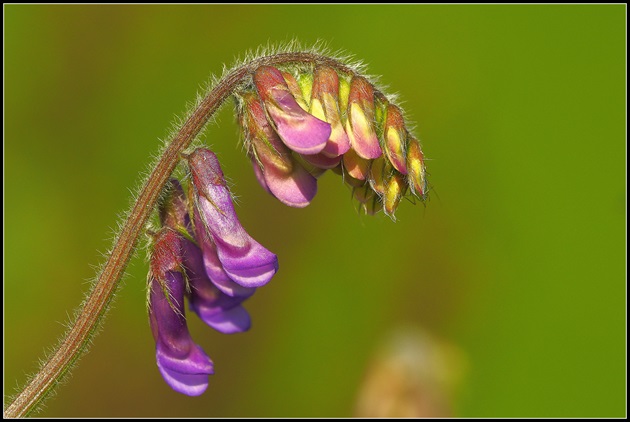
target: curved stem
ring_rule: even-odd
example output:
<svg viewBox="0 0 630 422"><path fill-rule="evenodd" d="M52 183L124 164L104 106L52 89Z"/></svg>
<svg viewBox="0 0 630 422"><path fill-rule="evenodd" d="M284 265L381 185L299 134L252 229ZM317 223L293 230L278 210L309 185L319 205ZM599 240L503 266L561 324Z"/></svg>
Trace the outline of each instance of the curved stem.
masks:
<svg viewBox="0 0 630 422"><path fill-rule="evenodd" d="M9 405L3 415L8 418L23 417L28 415L36 409L59 382L85 349L97 326L109 304L136 246L139 236L142 232L164 186L179 161L181 153L201 131L210 118L239 85L242 80L260 66L287 63L304 63L328 65L346 73L353 74L353 70L334 59L312 53L297 52L279 54L257 58L235 69L222 78L207 95L182 126L165 150L141 191L125 222L122 230L95 284L83 304L73 325L57 349L43 365L39 371Z"/></svg>

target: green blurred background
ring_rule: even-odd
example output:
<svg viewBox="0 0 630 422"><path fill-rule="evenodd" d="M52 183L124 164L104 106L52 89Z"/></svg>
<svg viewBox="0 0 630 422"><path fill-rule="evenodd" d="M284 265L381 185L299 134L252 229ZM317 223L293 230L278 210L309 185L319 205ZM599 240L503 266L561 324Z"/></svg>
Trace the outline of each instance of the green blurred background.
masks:
<svg viewBox="0 0 630 422"><path fill-rule="evenodd" d="M144 301L146 272L144 253L134 259L114 305L92 347L40 416L351 416L368 363L389 333L401 326L416 326L458 347L466 364L451 409L456 416L624 416L626 407L625 242L626 195L625 174L625 34L625 5L417 6L77 6L5 5L5 142L4 389L8 395L34 371L45 350L56 342L85 291L121 213L175 116L183 112L204 81L249 48L296 37L308 45L320 39L367 62L369 71L398 92L424 146L434 191L426 207L402 202L396 224L381 214L372 218L356 216L348 190L333 173L321 178L318 196L307 209L289 209L264 193L239 147L232 106L224 107L204 137L217 153L240 201L238 212L249 233L279 256L281 271L247 303L254 323L249 334L221 336L191 317L191 333L214 360L216 372L205 395L193 399L172 392L158 374Z"/></svg>

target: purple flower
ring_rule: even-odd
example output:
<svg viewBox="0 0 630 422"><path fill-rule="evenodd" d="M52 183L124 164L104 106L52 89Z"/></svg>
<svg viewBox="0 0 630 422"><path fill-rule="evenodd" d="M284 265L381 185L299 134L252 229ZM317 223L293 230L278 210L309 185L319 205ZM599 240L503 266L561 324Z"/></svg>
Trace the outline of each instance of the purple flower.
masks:
<svg viewBox="0 0 630 422"><path fill-rule="evenodd" d="M276 68L269 66L260 66L254 74L254 82L267 112L273 121L275 130L283 141L291 150L303 154L316 154L322 151L326 145L331 134L331 125L313 116L300 107L290 90L281 72Z"/></svg>
<svg viewBox="0 0 630 422"><path fill-rule="evenodd" d="M189 285L187 291L190 301L191 308L206 324L223 333L232 333L246 331L251 325L249 315L241 305L243 301L252 295L256 289L243 287L231 280L224 271L216 254L216 248L204 230L198 230L196 237L199 244L207 246L205 255L195 241L185 236L181 236L182 259ZM186 232L190 237L191 227L186 196L180 182L171 178L169 195L160 210L162 224L177 230ZM197 229L201 227L198 211L194 210L195 222Z"/></svg>
<svg viewBox="0 0 630 422"><path fill-rule="evenodd" d="M189 168L192 176L194 207L198 213L200 222L198 230L205 230L206 235L214 242L218 259L229 278L244 287L258 287L264 285L271 279L278 269L277 257L258 243L244 230L237 217L233 206L232 199L216 156L209 149L199 148L188 157ZM210 246L207 242L201 245L205 255Z"/></svg>
<svg viewBox="0 0 630 422"><path fill-rule="evenodd" d="M156 235L151 260L149 304L149 312L151 328L156 344L156 358L159 371L164 379L175 391L191 396L196 396L202 394L208 386L208 376L213 373L213 364L202 348L193 342L188 331L185 314L184 301L185 280L181 267L181 244L179 235L169 228L164 228Z"/></svg>
<svg viewBox="0 0 630 422"><path fill-rule="evenodd" d="M306 207L317 193L317 181L292 155L290 149L285 146L269 123L262 105L256 95L252 93L243 94L240 120L250 147L250 154L257 177L262 186L285 204L294 207Z"/></svg>

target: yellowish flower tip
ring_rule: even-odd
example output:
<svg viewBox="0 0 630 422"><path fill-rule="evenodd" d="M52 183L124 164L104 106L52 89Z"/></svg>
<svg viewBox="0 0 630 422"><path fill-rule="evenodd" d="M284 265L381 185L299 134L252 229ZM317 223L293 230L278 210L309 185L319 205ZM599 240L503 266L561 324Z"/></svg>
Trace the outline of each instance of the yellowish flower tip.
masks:
<svg viewBox="0 0 630 422"><path fill-rule="evenodd" d="M394 213L404 195L404 192L406 185L405 181L402 175L398 173L394 173L391 178L387 181L385 194L384 197L384 212L393 219L395 220Z"/></svg>
<svg viewBox="0 0 630 422"><path fill-rule="evenodd" d="M407 165L409 186L411 187L413 194L425 201L428 192L427 191L426 170L424 162L424 157L418 141L414 138L410 137L407 155Z"/></svg>

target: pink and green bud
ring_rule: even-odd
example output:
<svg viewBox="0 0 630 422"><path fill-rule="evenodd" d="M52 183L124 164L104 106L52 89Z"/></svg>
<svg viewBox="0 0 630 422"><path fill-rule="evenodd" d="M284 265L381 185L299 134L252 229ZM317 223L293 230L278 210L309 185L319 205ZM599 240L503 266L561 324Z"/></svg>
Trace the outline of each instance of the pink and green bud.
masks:
<svg viewBox="0 0 630 422"><path fill-rule="evenodd" d="M394 105L390 104L387 107L386 120L384 129L385 151L388 158L394 168L403 174L407 174L406 163L406 155L405 146L407 135L403 117L399 108Z"/></svg>
<svg viewBox="0 0 630 422"><path fill-rule="evenodd" d="M262 186L282 202L293 207L306 207L317 193L317 181L303 166L296 162L291 152L282 142L267 120L263 107L255 94L251 93L245 93L242 98L243 104L240 118L242 126L245 132L245 136L250 145L250 152L257 177Z"/></svg>
<svg viewBox="0 0 630 422"><path fill-rule="evenodd" d="M254 78L255 85L266 110L272 121L276 132L284 143L292 150L302 154L317 154L323 150L331 134L331 128L329 124L313 116L302 109L292 94L281 72L276 68L269 66L261 66L255 71Z"/></svg>
<svg viewBox="0 0 630 422"><path fill-rule="evenodd" d="M406 162L408 171L407 175L410 187L415 195L424 200L426 197L427 193L426 170L424 162L424 157L418 140L410 136L407 154L407 158Z"/></svg>
<svg viewBox="0 0 630 422"><path fill-rule="evenodd" d="M352 147L360 157L368 160L378 158L382 152L376 132L375 125L374 90L370 83L365 79L361 77L354 77L350 85L347 114L348 118L346 126L346 130Z"/></svg>
<svg viewBox="0 0 630 422"><path fill-rule="evenodd" d="M217 256L226 274L234 281L244 287L258 287L264 285L271 279L278 269L277 256L264 248L247 233L240 223L234 209L232 199L216 156L209 149L199 148L187 157L192 178L193 188L194 206L199 214L201 229L206 231L216 247Z"/></svg>
<svg viewBox="0 0 630 422"><path fill-rule="evenodd" d="M343 179L344 183L353 188L361 187L365 186L366 182L366 180L357 179L349 175L345 169L343 171Z"/></svg>
<svg viewBox="0 0 630 422"><path fill-rule="evenodd" d="M329 123L331 126L331 134L325 147L320 153L328 157L337 157L347 152L350 148L350 142L341 120L341 113L339 107L339 78L336 72L332 68L322 66L315 69L314 80L312 90L312 98L310 106L310 113L319 119Z"/></svg>
<svg viewBox="0 0 630 422"><path fill-rule="evenodd" d="M187 327L184 305L185 280L181 266L182 260L181 237L174 231L166 227L155 236L151 260L151 272L149 276L149 313L151 329L156 343L156 359L160 373L169 386L178 392L191 396L197 396L203 393L208 385L208 376L213 373L213 363L200 346L193 342Z"/></svg>
<svg viewBox="0 0 630 422"><path fill-rule="evenodd" d="M352 177L360 180L364 180L368 177L370 165L370 161L359 156L355 150L352 149L343 155L343 165L346 172Z"/></svg>

